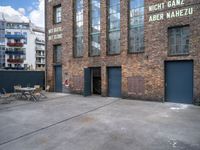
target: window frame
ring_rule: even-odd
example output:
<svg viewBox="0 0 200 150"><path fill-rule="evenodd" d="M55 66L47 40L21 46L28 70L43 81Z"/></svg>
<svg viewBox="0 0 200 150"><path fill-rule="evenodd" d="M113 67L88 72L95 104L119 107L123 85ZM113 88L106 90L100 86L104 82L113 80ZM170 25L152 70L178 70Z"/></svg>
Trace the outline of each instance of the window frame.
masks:
<svg viewBox="0 0 200 150"><path fill-rule="evenodd" d="M73 57L76 58L82 58L84 55L84 37L83 28L82 30L82 34L77 34L77 12L78 14L77 7L77 0L74 0L73 3ZM83 41L82 46L82 54L80 55L81 56L77 55L77 40L80 38L82 38ZM82 25L84 25L84 1L82 0L82 20L78 22L82 22Z"/></svg>
<svg viewBox="0 0 200 150"><path fill-rule="evenodd" d="M110 5L110 0L107 0L107 7L108 5L107 10L107 52L106 52L108 56L116 55L120 55L121 53L121 1L119 0L120 1L116 4L114 4ZM110 8L114 6L116 6L119 5L119 14L120 17L118 21L119 21L119 28L115 29L110 29L110 20L112 14L113 16L113 12L111 15L110 10ZM112 33L116 33L114 32L119 32L119 52L111 53L114 52L109 50L111 50L110 43L111 39L110 41L110 34ZM114 13L117 14L118 14L118 13Z"/></svg>
<svg viewBox="0 0 200 150"><path fill-rule="evenodd" d="M53 24L60 24L62 21L62 5L60 4L53 6ZM60 17L57 16L57 9L58 9L61 8L60 13ZM57 18L60 18L60 21L57 22Z"/></svg>
<svg viewBox="0 0 200 150"><path fill-rule="evenodd" d="M89 22L90 20L89 27L89 56L92 57L97 57L101 55L101 0L99 0L99 15L100 16L96 17L97 16L93 17L93 0L89 0ZM98 54L92 54L92 49L93 51L92 44L93 40L92 40L94 36L98 36L99 38L99 50ZM99 24L95 24L95 26L99 26L100 30L99 28L99 32L95 32L92 30L93 24L93 19L97 19L99 20Z"/></svg>
<svg viewBox="0 0 200 150"><path fill-rule="evenodd" d="M62 64L62 44L56 44L54 45L53 46L53 63L54 65L58 65ZM60 61L57 61L57 53L58 55L56 47L57 47L60 46L60 59L59 57Z"/></svg>
<svg viewBox="0 0 200 150"><path fill-rule="evenodd" d="M169 57L183 56L187 56L190 55L190 36L191 38L190 29L190 25L186 24L188 25L184 25L176 26L168 27L167 32L168 36L167 34L168 40L168 48L167 53ZM187 46L188 46L187 52L184 53L182 50L182 53L173 53L175 54L171 53L170 37L170 30L174 29L178 29L179 27L179 29L188 28L188 39L189 41ZM182 44L183 37L181 36L179 40L181 40L181 42ZM183 31L182 29L181 34ZM183 45L181 44L178 46ZM174 37L177 38L177 36ZM174 45L176 45L175 43ZM176 50L177 52L177 49Z"/></svg>
<svg viewBox="0 0 200 150"><path fill-rule="evenodd" d="M144 27L145 20L144 22L145 12L145 0L143 0L143 5L139 5L139 7L136 7L132 10L136 9L140 9L143 8L143 15L138 15L131 17L131 0L128 0L128 54L140 54L145 53L145 42L144 29L145 25ZM141 46L139 46L140 50L138 51L131 50L131 41L130 36L131 38L130 34L131 30L137 29L135 28L139 29L143 28L143 50L141 50ZM143 16L143 20L142 24L138 24L132 25L131 23L131 19L135 17L140 17ZM139 45L142 45L140 40ZM138 43L136 42L132 43L134 44ZM136 26L134 27L131 26ZM138 33L140 33L139 31Z"/></svg>

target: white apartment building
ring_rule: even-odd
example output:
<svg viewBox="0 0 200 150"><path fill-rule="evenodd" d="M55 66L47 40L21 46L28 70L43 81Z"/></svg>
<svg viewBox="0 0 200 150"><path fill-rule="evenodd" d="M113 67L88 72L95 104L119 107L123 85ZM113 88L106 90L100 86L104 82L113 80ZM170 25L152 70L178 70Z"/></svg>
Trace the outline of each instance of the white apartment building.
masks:
<svg viewBox="0 0 200 150"><path fill-rule="evenodd" d="M4 68L5 64L5 20L2 18L0 18L0 69Z"/></svg>
<svg viewBox="0 0 200 150"><path fill-rule="evenodd" d="M16 22L6 22L5 35L6 50L5 53L5 69L12 69L39 70L44 70L45 64L45 47L44 45L45 35L43 30L39 28L34 26L32 23ZM40 44L41 48L39 49ZM42 41L40 42L37 41Z"/></svg>
<svg viewBox="0 0 200 150"><path fill-rule="evenodd" d="M33 27L33 30L35 34L35 46L36 54L35 59L36 57L36 70L45 70L45 33L43 29L35 27L34 29Z"/></svg>

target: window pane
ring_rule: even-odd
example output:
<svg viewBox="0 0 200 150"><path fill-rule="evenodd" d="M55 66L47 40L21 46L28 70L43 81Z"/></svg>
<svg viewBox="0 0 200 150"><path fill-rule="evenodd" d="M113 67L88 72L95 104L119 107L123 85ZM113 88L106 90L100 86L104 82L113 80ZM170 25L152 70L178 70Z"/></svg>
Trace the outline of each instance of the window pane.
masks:
<svg viewBox="0 0 200 150"><path fill-rule="evenodd" d="M91 35L91 40L90 38L91 42L91 48L90 46L91 51L91 53L90 51L91 56L96 56L100 55L100 33L98 34Z"/></svg>
<svg viewBox="0 0 200 150"><path fill-rule="evenodd" d="M58 5L54 7L54 23L60 23L61 22L62 14L62 10L61 5Z"/></svg>
<svg viewBox="0 0 200 150"><path fill-rule="evenodd" d="M129 52L144 52L144 0L130 0L129 6L130 8L130 20L129 24L130 28L129 31Z"/></svg>
<svg viewBox="0 0 200 150"><path fill-rule="evenodd" d="M74 46L74 55L75 57L79 57L83 56L83 0L76 0L75 3L75 21L74 25L75 23L74 27L74 29L75 27L74 32L75 30L74 35L75 33L74 37L75 35Z"/></svg>
<svg viewBox="0 0 200 150"><path fill-rule="evenodd" d="M92 56L96 56L100 55L100 12L101 14L100 9L100 0L90 0L90 10L91 8L90 15L90 23L91 21L90 26L90 55Z"/></svg>
<svg viewBox="0 0 200 150"><path fill-rule="evenodd" d="M120 52L120 0L109 0L108 5L109 5L108 12L109 10L108 15L108 24L109 34L108 38L109 44L108 54L119 54Z"/></svg>
<svg viewBox="0 0 200 150"><path fill-rule="evenodd" d="M61 45L55 45L54 48L54 63L61 63L61 50L62 52L61 48L62 49Z"/></svg>
<svg viewBox="0 0 200 150"><path fill-rule="evenodd" d="M75 46L75 56L78 57L84 56L83 55L83 38L81 35L80 37L76 37L75 40L76 45Z"/></svg>
<svg viewBox="0 0 200 150"><path fill-rule="evenodd" d="M189 52L189 27L187 26L185 27L181 27L171 28L168 30L169 48L169 54L171 55L175 55L188 54Z"/></svg>
<svg viewBox="0 0 200 150"><path fill-rule="evenodd" d="M115 30L120 29L120 0L109 0L109 12L108 16L109 24L109 30Z"/></svg>
<svg viewBox="0 0 200 150"><path fill-rule="evenodd" d="M120 31L113 31L115 32L110 32L109 35L109 54L116 54L120 53Z"/></svg>

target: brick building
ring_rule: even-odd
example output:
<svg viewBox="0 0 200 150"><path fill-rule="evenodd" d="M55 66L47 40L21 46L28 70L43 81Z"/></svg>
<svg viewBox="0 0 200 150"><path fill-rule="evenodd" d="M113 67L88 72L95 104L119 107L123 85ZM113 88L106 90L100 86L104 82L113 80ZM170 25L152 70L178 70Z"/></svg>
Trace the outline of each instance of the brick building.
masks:
<svg viewBox="0 0 200 150"><path fill-rule="evenodd" d="M199 99L200 95L200 0L101 0L46 0L46 33L47 43L46 47L47 51L47 82L51 87L51 91L63 91L67 88L70 92L81 93L85 95L98 94L104 96L118 97L149 100L178 102L185 103L193 103ZM63 86L65 82L69 86Z"/></svg>

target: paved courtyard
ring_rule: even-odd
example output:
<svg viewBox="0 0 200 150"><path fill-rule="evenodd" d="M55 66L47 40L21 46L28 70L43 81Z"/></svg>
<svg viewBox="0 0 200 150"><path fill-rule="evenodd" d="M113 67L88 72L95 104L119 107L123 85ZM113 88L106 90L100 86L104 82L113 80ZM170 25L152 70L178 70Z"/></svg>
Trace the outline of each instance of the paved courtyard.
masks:
<svg viewBox="0 0 200 150"><path fill-rule="evenodd" d="M0 104L0 149L3 150L200 150L200 107L189 105L166 103L146 102L111 98L107 98L94 96L85 98L79 95L71 95L57 94L56 96L50 95L48 100L44 100L40 102L33 102L17 101L10 104Z"/></svg>

